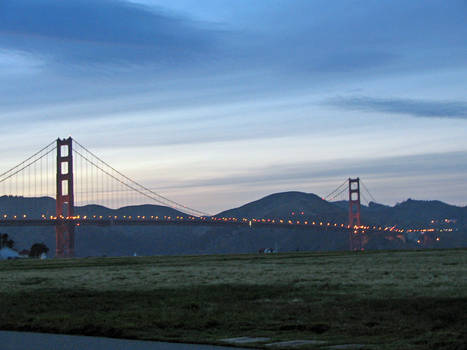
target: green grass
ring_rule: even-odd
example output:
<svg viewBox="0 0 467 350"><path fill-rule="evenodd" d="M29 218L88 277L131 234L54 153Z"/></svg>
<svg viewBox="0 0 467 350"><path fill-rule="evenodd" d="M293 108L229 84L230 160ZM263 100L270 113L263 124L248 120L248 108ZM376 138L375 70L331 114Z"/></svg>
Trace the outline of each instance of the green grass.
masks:
<svg viewBox="0 0 467 350"><path fill-rule="evenodd" d="M219 339L239 336L268 337L278 341L297 339L325 340L330 344L360 343L376 349L462 349L467 343L467 250L418 251L347 253L302 253L267 255L242 255L163 257L103 258L52 260L26 260L8 261L0 263L0 329L21 330L145 339L208 343L219 343Z"/></svg>

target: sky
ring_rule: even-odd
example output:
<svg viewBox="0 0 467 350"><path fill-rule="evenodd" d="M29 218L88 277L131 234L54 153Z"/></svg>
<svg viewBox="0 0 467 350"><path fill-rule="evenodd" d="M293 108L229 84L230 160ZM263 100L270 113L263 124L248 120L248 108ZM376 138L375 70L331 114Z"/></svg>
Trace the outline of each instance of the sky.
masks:
<svg viewBox="0 0 467 350"><path fill-rule="evenodd" d="M73 0L0 0L0 121L1 125L0 172L10 168L58 137L71 136L123 173L161 194L191 207L211 213L238 206L275 192L302 191L325 196L349 177L360 177L377 202L392 205L407 199L436 200L467 206L467 1L463 0L334 0Z"/></svg>

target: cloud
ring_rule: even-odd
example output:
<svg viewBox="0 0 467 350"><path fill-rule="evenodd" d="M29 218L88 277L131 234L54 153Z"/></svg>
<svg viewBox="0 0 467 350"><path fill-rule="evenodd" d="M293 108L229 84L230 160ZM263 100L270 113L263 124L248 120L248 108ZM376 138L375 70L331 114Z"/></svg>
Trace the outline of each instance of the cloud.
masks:
<svg viewBox="0 0 467 350"><path fill-rule="evenodd" d="M213 196L221 194L226 197L222 204L218 202L209 210L216 211L221 204L225 209L233 207L233 199L238 198L239 205L246 202L245 198L252 200L271 193L295 190L314 193L324 197L349 177L360 177L377 201L388 204L394 204L408 197L422 199L438 199L461 205L466 205L464 192L465 184L464 177L467 167L464 161L467 156L467 152L445 152L369 159L365 158L357 158L350 160L338 160L315 162L279 163L273 166L252 168L228 174L222 174L216 177L185 179L179 182L171 180L157 182L154 186L154 190L169 193L174 192L198 194L198 198L191 200L202 203L207 193ZM365 191L362 200L366 203L371 198ZM341 197L335 199L344 199L347 193L343 193ZM213 205L209 203L204 206Z"/></svg>
<svg viewBox="0 0 467 350"><path fill-rule="evenodd" d="M124 65L136 66L141 64L168 67L181 65L185 68L202 66L212 72L217 68L224 71L241 70L270 70L286 74L290 78L291 73L303 74L356 73L370 70L374 73L405 67L419 70L421 66L465 64L464 38L467 34L462 17L467 7L462 1L441 2L401 1L363 3L359 1L340 2L316 1L271 1L267 3L256 1L225 1L220 4L201 5L191 0L171 11L170 1L165 4L165 8L143 5L121 0L82 0L70 1L48 0L2 0L0 4L0 46L8 49L36 53L56 63L92 66L113 64L112 68ZM196 17L197 11L212 12L209 19L220 17L220 23L196 21L186 15L175 15L184 8L183 13ZM417 53L429 49L429 55L424 54L422 64Z"/></svg>
<svg viewBox="0 0 467 350"><path fill-rule="evenodd" d="M4 75L4 76L8 75L34 72L40 69L40 68L43 63L30 55L24 54L23 52L19 52L0 49L0 74Z"/></svg>
<svg viewBox="0 0 467 350"><path fill-rule="evenodd" d="M170 64L196 60L213 50L215 39L215 33L205 28L199 23L164 12L157 8L151 8L117 0L103 0L95 1L85 0L65 1L43 0L5 0L0 3L0 47L34 53L53 61L64 63L90 63L94 64L105 63L136 64L147 63Z"/></svg>
<svg viewBox="0 0 467 350"><path fill-rule="evenodd" d="M442 178L447 175L458 174L463 175L467 170L467 165L464 160L467 156L467 152L447 152L441 153L387 157L374 159L363 158L348 160L338 160L315 162L305 162L290 164L278 164L268 167L259 167L255 169L249 169L247 173L238 173L212 178L202 179L172 184L176 187L198 187L235 186L251 186L281 184L291 185L296 183L301 184L315 181L320 183L325 182L329 179L344 179L358 176L369 179L393 179L407 177L415 177L423 175L430 175Z"/></svg>
<svg viewBox="0 0 467 350"><path fill-rule="evenodd" d="M251 32L256 33L247 40L256 42L257 52L252 53L252 60L260 58L269 64L285 70L317 74L334 72L356 74L371 70L372 73L388 74L402 70L418 71L435 67L460 65L465 67L466 55L464 42L467 35L467 28L464 24L467 5L466 1L405 1L401 0L385 1L333 1L319 0L315 1L298 0L294 1L269 1L266 6L251 6L248 16L241 12L243 17L237 19ZM258 51L265 53L262 57Z"/></svg>
<svg viewBox="0 0 467 350"><path fill-rule="evenodd" d="M317 1L230 1L200 3L190 0L174 5L168 0L158 1L159 7L120 0L81 0L71 1L49 0L1 0L0 5L0 48L35 55L40 62L46 62L41 67L47 75L50 70L58 70L62 78L64 72L82 80L89 78L88 72L113 79L118 75L123 81L113 82L121 86L127 84L130 79L144 81L182 77L186 80L209 76L236 74L235 84L247 86L250 82L238 78L239 74L252 76L261 72L258 83L268 90L281 88L285 85L323 85L371 73L364 78L401 71L413 71L459 65L464 66L467 61L463 43L467 32L462 20L466 4L454 0L447 5L441 1L426 2L414 1L409 3L399 0L369 3L358 1L341 2Z"/></svg>
<svg viewBox="0 0 467 350"><path fill-rule="evenodd" d="M461 101L436 101L394 98L353 97L347 97L345 98L336 98L326 101L326 104L343 109L347 109L363 111L377 112L408 115L416 117L439 118L467 119L467 102Z"/></svg>

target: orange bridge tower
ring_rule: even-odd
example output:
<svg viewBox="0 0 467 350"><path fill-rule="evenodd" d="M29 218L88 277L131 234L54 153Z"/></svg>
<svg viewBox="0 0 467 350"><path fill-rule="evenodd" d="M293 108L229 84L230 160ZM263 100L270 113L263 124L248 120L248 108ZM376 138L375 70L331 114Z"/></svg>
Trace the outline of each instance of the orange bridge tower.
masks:
<svg viewBox="0 0 467 350"><path fill-rule="evenodd" d="M72 137L65 139L57 139L56 188L56 214L57 220L63 220L74 215L74 202L73 169ZM65 223L56 224L56 257L74 257L74 243L75 239L74 230L74 223Z"/></svg>

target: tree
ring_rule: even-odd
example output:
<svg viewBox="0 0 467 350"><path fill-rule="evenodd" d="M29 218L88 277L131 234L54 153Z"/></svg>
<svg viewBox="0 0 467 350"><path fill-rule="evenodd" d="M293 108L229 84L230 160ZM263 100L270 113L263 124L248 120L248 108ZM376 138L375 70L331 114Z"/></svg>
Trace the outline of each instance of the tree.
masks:
<svg viewBox="0 0 467 350"><path fill-rule="evenodd" d="M4 233L0 233L0 248L6 247L11 248L15 247L14 246L14 242L11 238L10 240L8 234Z"/></svg>
<svg viewBox="0 0 467 350"><path fill-rule="evenodd" d="M43 243L35 243L30 247L29 257L36 257L34 258L40 257L41 254L44 253L46 254L49 250L49 248Z"/></svg>

